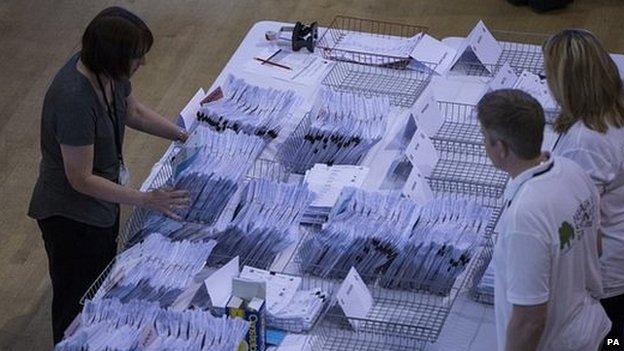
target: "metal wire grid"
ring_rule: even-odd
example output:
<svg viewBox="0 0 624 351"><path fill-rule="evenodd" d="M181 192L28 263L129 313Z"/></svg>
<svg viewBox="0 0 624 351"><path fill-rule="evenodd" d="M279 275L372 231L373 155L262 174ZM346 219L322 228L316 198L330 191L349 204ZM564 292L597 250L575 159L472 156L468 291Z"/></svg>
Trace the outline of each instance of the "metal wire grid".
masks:
<svg viewBox="0 0 624 351"><path fill-rule="evenodd" d="M329 309L317 327L320 332L320 339L324 349L341 349L348 345L370 344L399 349L417 349L429 342L435 342L439 336L456 298L463 287L475 272L474 266L479 261L480 247L474 254L466 268L456 279L448 295L443 296L427 290L404 290L383 288L375 277L361 276L372 294L374 302L372 309L365 318L347 318L337 309ZM316 287L333 292L337 291L341 281L336 279L315 276L301 272L301 255L293 255L291 262L288 269L303 277L307 284ZM358 327L356 332L350 325L349 321L357 323ZM306 236L315 235L315 231L310 231Z"/></svg>
<svg viewBox="0 0 624 351"><path fill-rule="evenodd" d="M409 61L409 57L401 57L376 53L344 49L339 47L341 43L349 33L356 33L361 36L369 37L373 40L386 39L409 38L421 33L426 33L429 29L423 26L403 24L383 21L338 15L333 20L330 25L318 41L316 45L326 59L354 62L366 65L374 65L397 69L405 69ZM430 63L426 63L432 70L437 65Z"/></svg>
<svg viewBox="0 0 624 351"><path fill-rule="evenodd" d="M489 197L497 198L501 197L507 182L507 175L501 171L497 170L494 166L455 160L441 159L436 165L428 179L431 187L433 191L438 191L451 192L455 190L464 195L485 195ZM457 188L452 185L457 183Z"/></svg>
<svg viewBox="0 0 624 351"><path fill-rule="evenodd" d="M406 107L412 106L426 87L431 79L432 71L428 72L405 70L398 70L389 68L369 66L358 64L340 62L335 64L321 83L335 90L340 91L357 93L368 97L375 96L389 96L392 105Z"/></svg>

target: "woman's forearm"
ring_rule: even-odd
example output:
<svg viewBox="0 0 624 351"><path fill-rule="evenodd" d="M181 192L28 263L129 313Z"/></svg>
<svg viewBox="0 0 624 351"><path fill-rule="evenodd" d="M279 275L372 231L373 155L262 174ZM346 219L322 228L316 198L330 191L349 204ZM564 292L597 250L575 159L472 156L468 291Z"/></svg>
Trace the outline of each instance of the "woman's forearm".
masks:
<svg viewBox="0 0 624 351"><path fill-rule="evenodd" d="M137 101L134 106L135 110L130 114L132 115L127 121L127 125L132 128L146 133L174 141L178 141L184 138L183 130L178 126L169 120L159 114L148 107Z"/></svg>
<svg viewBox="0 0 624 351"><path fill-rule="evenodd" d="M145 193L139 191L131 188L125 187L102 177L95 175L91 175L86 177L81 181L73 185L76 191L77 191L95 198L114 203L139 206L143 206L145 203Z"/></svg>

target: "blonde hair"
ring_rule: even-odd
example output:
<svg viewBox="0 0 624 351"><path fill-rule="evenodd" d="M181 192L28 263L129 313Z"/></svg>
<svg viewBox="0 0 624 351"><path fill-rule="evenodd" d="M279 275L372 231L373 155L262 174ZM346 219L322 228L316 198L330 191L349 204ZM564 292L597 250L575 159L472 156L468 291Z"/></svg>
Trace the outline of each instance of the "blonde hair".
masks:
<svg viewBox="0 0 624 351"><path fill-rule="evenodd" d="M567 132L571 126L580 120L588 128L604 134L610 126L620 128L624 126L624 96L622 82L617 67L599 40L589 31L578 29L566 29L550 37L543 45L543 51L548 85L555 99L561 107L561 111L555 123L555 131L559 133Z"/></svg>

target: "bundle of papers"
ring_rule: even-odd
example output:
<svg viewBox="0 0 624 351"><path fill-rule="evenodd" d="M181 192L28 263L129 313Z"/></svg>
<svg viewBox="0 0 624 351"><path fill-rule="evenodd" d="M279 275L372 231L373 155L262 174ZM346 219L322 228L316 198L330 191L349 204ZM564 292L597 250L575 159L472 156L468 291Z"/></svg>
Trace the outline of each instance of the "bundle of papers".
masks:
<svg viewBox="0 0 624 351"><path fill-rule="evenodd" d="M107 278L97 292L94 298L117 298L123 302L137 299L141 300L158 302L163 307L170 306L182 291L192 283L193 276L204 267L208 257L217 243L213 240L202 242L179 241L173 242L159 234L151 234L143 241L118 255Z"/></svg>
<svg viewBox="0 0 624 351"><path fill-rule="evenodd" d="M215 350L231 351L235 349L244 338L248 330L248 323L240 319L216 318L206 312L196 310L180 312L176 312L159 308L157 304L141 301L132 301L128 303L122 303L116 299L103 299L95 301L87 301L80 317L78 329L55 347L55 351L77 351L88 350L92 351L117 350Z"/></svg>
<svg viewBox="0 0 624 351"><path fill-rule="evenodd" d="M297 100L296 94L290 90L281 91L268 87L261 87L252 85L239 78L229 75L222 89L224 93L223 98L203 104L198 113L198 120L204 122L216 131L222 131L228 129L239 131L249 135L255 135L272 139L277 137L283 124L282 120L287 117Z"/></svg>
<svg viewBox="0 0 624 351"><path fill-rule="evenodd" d="M149 211L146 215L145 221L140 229L132 234L128 241L127 245L131 246L143 240L149 235L153 233L158 233L173 241L185 240L194 241L210 239L214 236L214 228L203 224L189 222L177 221L157 212Z"/></svg>
<svg viewBox="0 0 624 351"><path fill-rule="evenodd" d="M297 173L303 173L317 163L355 165L383 136L385 132L390 108L390 99L386 96L367 98L363 96L344 92L338 92L328 89L322 89L313 108L306 116L295 132L281 145L277 155L281 162Z"/></svg>
<svg viewBox="0 0 624 351"><path fill-rule="evenodd" d="M343 189L347 187L353 187L357 188L361 187L368 173L369 168L364 166L339 165L333 166L329 166L322 164L315 164L313 168L305 172L304 182L312 192L316 195L314 200L306 210L301 223L314 224L321 224L325 222L331 210L336 203Z"/></svg>
<svg viewBox="0 0 624 351"><path fill-rule="evenodd" d="M335 279L344 279L351 266L358 270L365 282L372 283L378 280L382 287L405 290L424 290L436 294L447 295L451 290L457 277L461 274L474 255L484 233L491 214L489 210L463 198L447 197L434 199L422 207L409 200L393 194L372 193L349 188L345 190L339 202L334 209L326 226L318 233L308 238L299 252L303 271L308 274Z"/></svg>
<svg viewBox="0 0 624 351"><path fill-rule="evenodd" d="M415 203L396 194L386 195L380 193L368 192L353 188L347 188L343 192L338 203L333 209L328 222L321 232L309 237L300 250L302 270L306 273L318 276L339 279L344 279L351 267L355 267L365 281L372 282L376 277L394 258L399 249L403 246L418 218L421 208Z"/></svg>
<svg viewBox="0 0 624 351"><path fill-rule="evenodd" d="M199 222L206 224L214 224L217 220L231 197L236 191L240 182L261 152L265 144L261 138L236 133L232 131L221 133L210 133L205 137L193 136L197 139L206 140L207 144L195 147L186 147L180 151L179 158L175 161L173 185L176 189L187 189L190 193L191 206L184 210L177 210L177 214L187 221ZM202 128L197 128L197 134L202 133Z"/></svg>
<svg viewBox="0 0 624 351"><path fill-rule="evenodd" d="M263 179L254 179L248 183L242 194L231 223L227 225L226 229L216 234L214 238L218 242L209 261L209 265L216 266L224 264L234 257L238 255L244 264L251 264L257 267L265 269L269 267L279 253L297 240L298 227L305 210L314 197L305 185L281 183Z"/></svg>
<svg viewBox="0 0 624 351"><path fill-rule="evenodd" d="M409 239L383 274L379 282L385 288L412 290L425 290L432 293L443 295L447 295L451 290L457 277L463 272L475 253L477 248L481 241L491 214L489 210L465 199L448 197L435 199L423 207L418 223L414 228Z"/></svg>
<svg viewBox="0 0 624 351"><path fill-rule="evenodd" d="M321 289L317 288L309 290L301 290L301 278L294 276L277 273L259 269L253 267L245 266L239 276L246 279L266 282L267 324L269 327L298 333L309 331L312 327L322 312L324 307L329 300L330 295Z"/></svg>

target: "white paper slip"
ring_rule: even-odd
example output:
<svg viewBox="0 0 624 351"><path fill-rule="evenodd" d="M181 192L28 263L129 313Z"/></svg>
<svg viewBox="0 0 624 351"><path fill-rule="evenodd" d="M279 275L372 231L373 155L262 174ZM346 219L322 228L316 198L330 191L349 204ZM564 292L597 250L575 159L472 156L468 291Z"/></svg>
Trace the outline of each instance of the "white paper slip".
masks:
<svg viewBox="0 0 624 351"><path fill-rule="evenodd" d="M403 188L402 194L406 197L412 200L420 205L424 205L430 201L433 197L433 193L426 179L417 167L413 167L411 172L407 179Z"/></svg>
<svg viewBox="0 0 624 351"><path fill-rule="evenodd" d="M428 135L431 136L435 135L444 122L444 117L443 117L436 101L433 96L431 89L427 89L409 112L417 126L417 130L423 132Z"/></svg>
<svg viewBox="0 0 624 351"><path fill-rule="evenodd" d="M470 76L448 76L446 77L433 77L431 85L432 85L434 95L437 100L443 102L452 102L472 105L476 105L486 91L487 89L487 81L484 77Z"/></svg>
<svg viewBox="0 0 624 351"><path fill-rule="evenodd" d="M469 59L473 55L482 65L493 65L497 63L503 51L502 47L487 28L483 22L480 20L472 30L460 47L453 63L454 64L463 59Z"/></svg>
<svg viewBox="0 0 624 351"><path fill-rule="evenodd" d="M322 58L316 55L305 52L294 52L286 50L282 50L274 56L278 49L271 47L262 50L245 64L245 69L250 72L263 75L290 82L295 82L307 85L315 85L326 76L333 65L331 61ZM270 62L263 62L259 60L267 60Z"/></svg>
<svg viewBox="0 0 624 351"><path fill-rule="evenodd" d="M301 278L299 277L277 273L259 269L254 267L244 266L242 271L240 277L245 279L262 281L266 282L266 301L269 312L279 311L289 304L295 295L301 284Z"/></svg>
<svg viewBox="0 0 624 351"><path fill-rule="evenodd" d="M354 329L357 329L361 321L350 319L353 318L361 319L365 318L372 308L374 302L373 297L358 273L356 269L352 267L347 276L343 281L336 295L337 300L345 315Z"/></svg>
<svg viewBox="0 0 624 351"><path fill-rule="evenodd" d="M239 276L239 257L237 256L203 281L205 285L214 307L225 308L232 293L232 279Z"/></svg>
<svg viewBox="0 0 624 351"><path fill-rule="evenodd" d="M203 88L200 88L191 99L183 109L181 110L180 115L184 124L184 128L190 133L195 127L197 122L197 118L196 116L201 104L200 103L206 94Z"/></svg>
<svg viewBox="0 0 624 351"><path fill-rule="evenodd" d="M422 172L425 177L430 175L439 159L438 153L429 137L422 132L416 132L413 137L410 143L407 147L405 151L406 156L413 166L418 167Z"/></svg>
<svg viewBox="0 0 624 351"><path fill-rule="evenodd" d="M544 109L552 111L557 109L557 105L552 96L545 80L543 80L537 75L532 73L527 70L524 70L514 86L514 88L522 90L526 92L538 100Z"/></svg>
<svg viewBox="0 0 624 351"><path fill-rule="evenodd" d="M423 34L422 38L418 42L410 54L410 57L424 64L431 63L436 65L434 71L440 75L444 75L452 65L456 54L456 50L448 46L427 34Z"/></svg>
<svg viewBox="0 0 624 351"><path fill-rule="evenodd" d="M307 171L303 181L308 184L309 189L317 195L311 205L313 207L333 207L337 200L343 188L348 187L361 187L368 173L369 168L364 166L341 165L329 166L322 164L316 164L311 170Z"/></svg>
<svg viewBox="0 0 624 351"><path fill-rule="evenodd" d="M505 63L490 82L488 85L488 89L491 91L508 88L512 88L516 84L518 77L515 72L511 67L507 61Z"/></svg>

